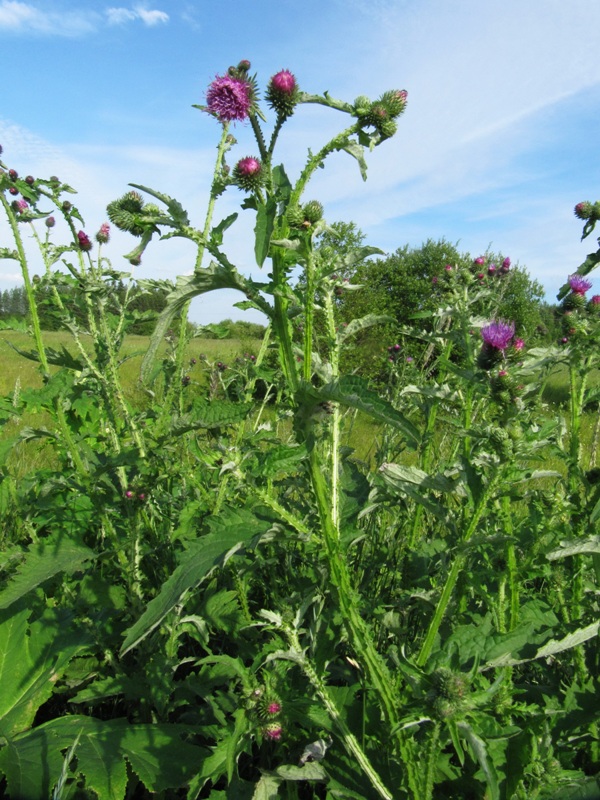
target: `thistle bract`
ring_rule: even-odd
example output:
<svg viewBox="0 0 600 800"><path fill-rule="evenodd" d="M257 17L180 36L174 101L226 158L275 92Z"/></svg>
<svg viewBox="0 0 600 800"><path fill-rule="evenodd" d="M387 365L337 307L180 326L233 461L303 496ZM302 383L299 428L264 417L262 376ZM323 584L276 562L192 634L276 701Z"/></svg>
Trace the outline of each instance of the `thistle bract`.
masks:
<svg viewBox="0 0 600 800"><path fill-rule="evenodd" d="M250 156L240 159L233 170L233 177L236 184L245 191L256 191L264 182L264 177L262 165L259 159Z"/></svg>

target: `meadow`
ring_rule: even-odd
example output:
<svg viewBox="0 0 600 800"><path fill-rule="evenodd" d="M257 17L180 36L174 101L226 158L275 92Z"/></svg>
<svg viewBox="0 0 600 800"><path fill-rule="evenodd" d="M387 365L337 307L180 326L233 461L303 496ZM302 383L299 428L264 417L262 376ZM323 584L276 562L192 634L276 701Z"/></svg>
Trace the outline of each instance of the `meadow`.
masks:
<svg viewBox="0 0 600 800"><path fill-rule="evenodd" d="M2 331L0 407L0 791L11 800L178 800L593 800L600 797L599 675L600 471L597 460L600 350L600 295L587 296L600 250L566 277L558 299L561 338L543 347L529 346L498 312L498 299L511 264L447 263L430 289L436 305L397 333L422 345L418 360L393 345L382 353L383 376L378 385L341 367L359 351L362 333L390 320L376 312L342 324L336 298L351 290L352 269L380 251L367 246L318 248L318 236L328 228L320 202L302 198L311 178L332 153L346 153L365 176L367 153L394 135L408 98L403 90L388 90L374 101L362 96L350 103L299 91L294 75L285 69L270 77L263 97L276 120L268 136L247 60L213 80L203 109L221 131L206 218L197 228L177 200L149 187L134 186L107 207L108 222L90 237L66 183L18 173L0 161L0 199L13 239L0 254L19 263L28 300L30 332ZM198 249L192 271L164 289L167 297L149 338L132 337L131 282L109 260L111 224L133 235L128 260L137 266L155 237L185 236ZM192 298L224 287L239 291L241 308L260 308L270 323L261 342L192 339L187 314ZM312 153L294 184L274 158L278 136L288 117L311 102L348 116L348 127ZM242 209L256 216L252 249L266 280L257 282L241 274L223 251L223 233L236 222L237 213L215 222L217 198L230 187L245 193ZM228 126L246 120L255 134L257 156L242 156L231 170L224 157L236 145ZM46 274L33 283L22 228L35 237ZM600 203L575 206L587 236L600 216ZM54 242L55 214L62 216L71 234L66 242ZM42 309L61 330L50 334L40 325ZM118 297L110 290L117 279L125 284Z"/></svg>

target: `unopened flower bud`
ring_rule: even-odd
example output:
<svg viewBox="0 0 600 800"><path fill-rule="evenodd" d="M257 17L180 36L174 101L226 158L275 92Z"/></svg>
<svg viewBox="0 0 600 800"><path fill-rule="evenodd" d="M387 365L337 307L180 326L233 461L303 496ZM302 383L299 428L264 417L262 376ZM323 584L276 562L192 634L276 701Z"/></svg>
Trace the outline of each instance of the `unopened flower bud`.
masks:
<svg viewBox="0 0 600 800"><path fill-rule="evenodd" d="M26 175L25 181L28 185L32 185L34 184L34 180L33 176L29 175L27 177Z"/></svg>
<svg viewBox="0 0 600 800"><path fill-rule="evenodd" d="M289 70L285 69L272 76L267 87L266 99L270 106L277 112L280 117L286 118L292 115L295 107L298 101L299 91L297 82L295 77Z"/></svg>
<svg viewBox="0 0 600 800"><path fill-rule="evenodd" d="M12 181L16 181L18 177L18 175L17 171L13 169L9 169L8 172L9 179Z"/></svg>
<svg viewBox="0 0 600 800"><path fill-rule="evenodd" d="M54 227L55 223L55 219L53 216L50 216L46 217L45 222L46 227L50 228Z"/></svg>
<svg viewBox="0 0 600 800"><path fill-rule="evenodd" d="M575 206L574 211L575 216L582 220L587 220L592 216L593 212L593 205L589 201L585 201L579 203Z"/></svg>
<svg viewBox="0 0 600 800"><path fill-rule="evenodd" d="M244 190L249 192L256 191L264 182L264 177L262 165L259 159L250 156L240 159L233 170L233 177L236 184Z"/></svg>
<svg viewBox="0 0 600 800"><path fill-rule="evenodd" d="M80 230L77 234L79 249L85 252L91 251L92 247L92 243L86 233Z"/></svg>
<svg viewBox="0 0 600 800"><path fill-rule="evenodd" d="M96 235L96 241L102 244L108 243L110 235L110 227L107 223L103 223L100 228Z"/></svg>

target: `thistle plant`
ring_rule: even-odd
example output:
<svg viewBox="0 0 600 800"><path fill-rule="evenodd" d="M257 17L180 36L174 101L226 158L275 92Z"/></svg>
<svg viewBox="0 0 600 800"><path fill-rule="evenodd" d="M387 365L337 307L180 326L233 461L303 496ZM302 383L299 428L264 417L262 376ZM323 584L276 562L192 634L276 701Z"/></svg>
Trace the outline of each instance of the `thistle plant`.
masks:
<svg viewBox="0 0 600 800"><path fill-rule="evenodd" d="M382 346L389 379L385 393L343 368L360 332L391 321L377 312L341 323L340 297L359 290L352 275L376 247L335 248L326 208L309 190L311 179L334 152L350 155L366 178L368 152L394 135L408 99L403 89L348 102L304 91L289 68L274 73L263 90L244 59L209 83L200 120L218 133L214 171L203 220L197 227L179 201L155 189L131 183L93 233L74 204L72 189L57 179L20 178L16 170L0 163L0 196L13 241L0 255L17 260L23 273L35 350L25 354L40 364L40 388L16 391L0 405L2 422L42 409L51 422L23 429L0 448L0 506L21 522L2 562L7 577L0 593L0 634L16 668L0 666L0 769L10 796L184 797L395 798L409 800L484 796L494 800L593 795L600 763L596 705L599 480L595 446L587 453L587 427L599 400L590 372L598 367L599 305L588 276L600 258L593 253L560 290L561 342L538 349L498 308L516 271L509 258L484 256L440 268L431 289L440 302L422 330L418 318ZM224 287L240 292L240 309L258 309L269 321L262 341L244 353L190 356L187 312L192 298ZM310 103L347 117L340 133L317 146L294 179L276 159L286 122ZM143 358L135 396L123 387L133 297L144 282L170 291ZM196 249L189 273L173 284L131 279L155 238L185 237ZM254 217L253 254L264 280L242 275L224 251L224 236L239 214L219 219L219 198L227 191L242 193L241 211ZM56 461L19 481L11 471L10 454L21 442L50 441ZM543 408L547 376L564 369L570 377L567 417ZM135 238L124 274L107 259L113 225ZM376 444L371 462L357 458L347 427L368 419ZM72 336L72 348L50 348L39 312L47 313ZM39 249L45 274L33 280L23 234L26 225ZM580 203L575 212L589 235L598 216L596 204ZM242 150L231 131L240 126L255 139ZM60 227L68 233L65 245L56 243ZM110 288L123 279L127 282L119 295Z"/></svg>

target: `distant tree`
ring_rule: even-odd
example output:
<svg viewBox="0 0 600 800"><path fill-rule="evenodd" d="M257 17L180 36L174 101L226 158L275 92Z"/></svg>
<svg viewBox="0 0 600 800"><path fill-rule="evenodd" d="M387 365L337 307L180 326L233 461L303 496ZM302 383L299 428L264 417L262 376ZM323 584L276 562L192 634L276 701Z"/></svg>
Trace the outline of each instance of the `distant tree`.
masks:
<svg viewBox="0 0 600 800"><path fill-rule="evenodd" d="M511 265L508 272L502 272L503 254L486 253L484 265L477 265L473 256L467 253L460 253L457 247L443 239L436 241L429 239L421 247L415 248L407 245L382 258L369 260L358 266L351 276L352 283L362 285L360 290L343 293L339 310L344 323L371 313L391 316L393 322L366 330L358 342L358 353L353 354L354 363L373 378L377 376L386 347L395 343L400 327L417 324L426 331L430 323L426 317L415 322L415 315L435 311L444 300L442 286L446 268L471 270L475 280L482 274L482 281L494 281L490 284L496 293L490 301L473 306L473 314L514 322L518 336L529 339L535 338L542 327L541 306L544 288L519 266ZM411 342L412 355L418 355L420 347L419 342Z"/></svg>

